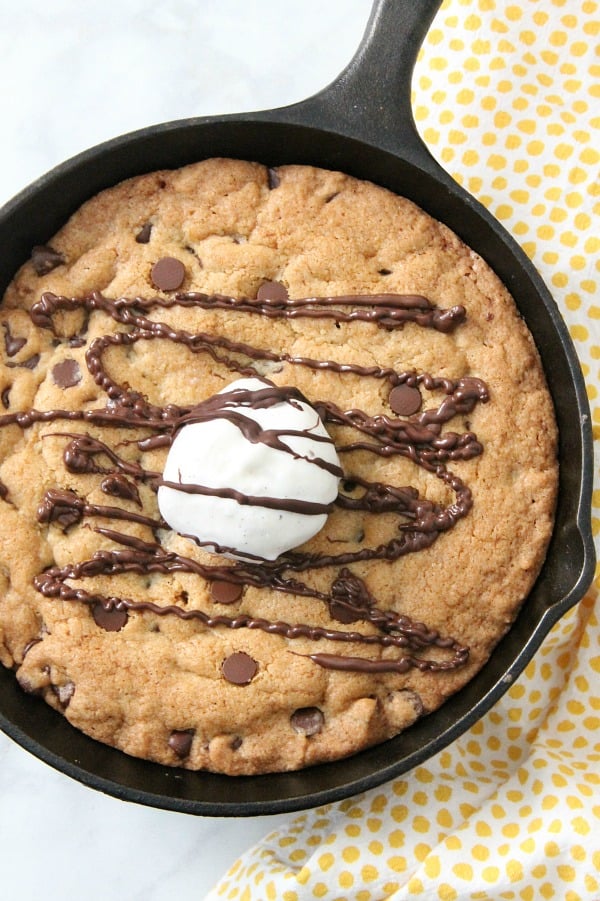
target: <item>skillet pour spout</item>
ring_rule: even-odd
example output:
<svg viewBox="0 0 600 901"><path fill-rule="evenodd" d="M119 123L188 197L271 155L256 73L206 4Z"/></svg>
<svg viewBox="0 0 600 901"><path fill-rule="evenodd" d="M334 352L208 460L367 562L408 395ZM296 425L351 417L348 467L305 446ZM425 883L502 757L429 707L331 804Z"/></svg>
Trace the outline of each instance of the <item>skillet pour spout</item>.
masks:
<svg viewBox="0 0 600 901"><path fill-rule="evenodd" d="M5 288L34 245L46 243L76 209L94 194L131 176L162 168L176 168L214 155L254 160L269 166L296 163L335 169L376 183L406 197L454 231L491 266L510 291L538 346L555 406L559 430L560 486L554 533L542 571L517 620L477 677L436 711L398 737L348 759L302 771L258 777L236 777L234 792L231 777L177 770L128 757L81 734L40 701L23 693L10 672L0 669L0 726L27 750L78 781L124 800L193 814L235 816L267 814L304 809L344 798L399 776L435 754L460 735L490 708L527 664L554 623L582 597L592 581L595 559L590 519L593 467L591 420L583 377L568 330L552 297L526 254L488 211L458 185L435 161L417 132L411 109L411 78L418 51L442 0L375 0L362 42L351 62L331 85L303 102L268 111L176 121L130 133L86 151L54 169L18 195L0 211L0 292Z"/></svg>

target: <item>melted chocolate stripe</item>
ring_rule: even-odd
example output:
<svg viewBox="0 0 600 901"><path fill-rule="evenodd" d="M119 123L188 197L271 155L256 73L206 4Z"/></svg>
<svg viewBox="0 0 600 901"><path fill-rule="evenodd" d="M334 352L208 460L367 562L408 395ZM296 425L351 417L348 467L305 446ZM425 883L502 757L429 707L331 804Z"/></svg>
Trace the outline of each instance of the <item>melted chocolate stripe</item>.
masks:
<svg viewBox="0 0 600 901"><path fill-rule="evenodd" d="M159 484L174 490L189 494L194 494L233 500L243 506L256 506L306 515L321 515L330 513L333 508L334 504L322 504L299 499L248 495L233 488L211 488L191 483L175 482L161 479Z"/></svg>
<svg viewBox="0 0 600 901"><path fill-rule="evenodd" d="M234 630L242 628L256 629L290 639L305 638L315 641L324 640L347 643L357 643L387 647L423 647L422 642L414 641L412 632L408 629L406 634L366 634L362 632L332 629L300 623L292 624L280 620L272 621L243 614L231 617L222 614L211 615L199 609L182 608L175 605L158 605L149 601L136 601L128 598L104 597L88 592L82 588L75 588L65 583L64 578L74 578L65 566L61 571L48 570L36 578L36 587L46 597L57 597L63 600L73 600L91 605L101 603L105 610L147 611L162 616L173 615L185 620L198 620L209 628L223 626ZM138 561L123 557L115 566L112 574L137 571ZM464 648L452 641L451 647L464 653Z"/></svg>
<svg viewBox="0 0 600 901"><path fill-rule="evenodd" d="M268 298L264 299L234 298L219 294L209 295L197 292L178 293L173 299L157 298L147 299L138 297L131 302L120 299L120 311L127 306L133 306L145 310L158 306L168 308L174 305L212 309L236 310L240 312L292 319L303 316L313 318L324 318L350 322L355 321L374 322L387 328L398 327L409 321L444 332L450 332L465 319L465 309L461 305L445 310L435 308L427 298L417 295L380 294L376 295L350 295L335 297L318 297L295 299ZM50 328L52 313L59 308L72 308L77 305L72 299L58 298L54 295L43 295L49 299L36 312L36 324ZM106 309L100 294L93 293L93 309ZM343 312L345 307L353 307L350 313Z"/></svg>
<svg viewBox="0 0 600 901"><path fill-rule="evenodd" d="M319 653L307 655L312 661L327 669L368 673L384 673L389 672L404 673L413 667L423 671L446 671L454 669L464 664L468 656L468 649L459 646L452 657L445 661L430 660L409 655L403 656L398 659L386 659L374 660L366 658Z"/></svg>
<svg viewBox="0 0 600 901"><path fill-rule="evenodd" d="M160 519L151 518L119 507L89 504L72 491L57 489L49 489L44 495L38 509L37 517L39 522L46 523L57 521L66 514L73 514L79 520L85 516L100 517L129 521L148 526L153 529L164 528L166 524Z"/></svg>
<svg viewBox="0 0 600 901"><path fill-rule="evenodd" d="M442 332L450 332L465 319L465 308L459 306L446 310L434 309L426 298L409 295L380 295L370 298L358 295L350 295L343 297L313 298L283 301L279 299L261 301L246 299L239 300L218 295L209 296L191 293L183 295L191 304L207 308L234 309L241 312L259 314L270 318L283 317L290 319L305 317L320 319L331 319L337 322L374 322L383 328L399 328L409 321L424 327L430 327ZM360 307L347 313L339 307Z"/></svg>

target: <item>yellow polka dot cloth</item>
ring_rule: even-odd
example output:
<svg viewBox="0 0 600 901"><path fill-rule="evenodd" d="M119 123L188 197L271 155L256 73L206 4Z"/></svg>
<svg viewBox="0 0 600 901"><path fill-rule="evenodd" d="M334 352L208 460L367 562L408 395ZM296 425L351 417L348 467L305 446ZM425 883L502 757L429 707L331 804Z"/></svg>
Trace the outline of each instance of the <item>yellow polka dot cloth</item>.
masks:
<svg viewBox="0 0 600 901"><path fill-rule="evenodd" d="M597 586L555 626L522 675L489 713L449 747L405 776L362 795L298 815L246 853L212 891L206 901L314 901L349 901L488 899L600 901L600 605ZM600 436L599 374L600 358L600 219L599 213L600 81L599 48L600 2L588 0L445 0L431 27L416 68L413 82L415 118L423 138L446 169L487 207L521 243L551 289L568 324L586 377L596 437ZM594 530L600 534L600 481L596 478L594 497Z"/></svg>

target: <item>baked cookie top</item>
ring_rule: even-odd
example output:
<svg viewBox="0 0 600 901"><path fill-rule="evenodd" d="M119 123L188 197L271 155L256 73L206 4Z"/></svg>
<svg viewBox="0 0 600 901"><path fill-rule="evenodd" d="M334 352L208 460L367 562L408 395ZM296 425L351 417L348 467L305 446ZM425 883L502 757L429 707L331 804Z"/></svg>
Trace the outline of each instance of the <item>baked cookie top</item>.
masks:
<svg viewBox="0 0 600 901"><path fill-rule="evenodd" d="M552 530L557 483L556 428L552 405L534 342L507 291L483 260L444 226L402 197L340 173L303 166L266 167L243 161L215 159L127 180L84 204L46 247L38 247L8 287L0 311L0 657L26 691L38 694L86 734L133 755L167 764L239 775L288 770L339 758L397 734L472 679L513 621L539 572ZM310 498L299 477L285 509L324 516L324 525L310 539L272 559L210 552L211 513L195 535L168 527L156 500L168 479L164 474L168 450L191 423L222 417L252 445L279 443L282 434L248 427L248 411L283 402L317 413L338 453L338 494L324 505ZM187 489L230 504L259 506L263 491L245 494L204 482ZM240 381L248 388L235 415L213 399Z"/></svg>

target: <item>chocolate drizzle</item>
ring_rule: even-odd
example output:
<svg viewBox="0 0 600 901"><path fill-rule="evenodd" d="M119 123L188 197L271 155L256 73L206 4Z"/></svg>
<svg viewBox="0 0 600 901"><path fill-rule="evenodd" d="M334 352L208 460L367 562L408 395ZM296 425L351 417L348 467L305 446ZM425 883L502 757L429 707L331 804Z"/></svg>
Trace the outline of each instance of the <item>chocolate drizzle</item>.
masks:
<svg viewBox="0 0 600 901"><path fill-rule="evenodd" d="M4 323L4 339L6 355L9 357L15 356L27 342L26 338L13 336L7 323Z"/></svg>
<svg viewBox="0 0 600 901"><path fill-rule="evenodd" d="M295 388L277 386L265 380L260 380L265 387L259 389L237 388L231 392L215 395L200 403L188 414L181 417L174 432L186 425L208 422L223 418L236 427L247 441L252 444L261 443L271 448L297 458L298 454L291 449L284 438L305 437L307 433L301 430L285 429L263 429L256 420L241 412L244 408L262 409L281 403L299 404L299 402L308 403L301 393ZM186 493L233 499L239 504L255 506L308 515L329 514L333 504L323 504L300 499L287 499L248 495L230 488L212 488L202 485L185 483L181 481L174 482L161 479L161 485ZM318 457L307 460L312 465L329 472L339 479L344 476L340 466ZM313 443L330 443L330 437L309 432Z"/></svg>
<svg viewBox="0 0 600 901"><path fill-rule="evenodd" d="M91 340L85 356L88 372L107 397L106 406L81 410L30 410L0 415L0 426L15 424L26 430L35 423L63 422L143 431L145 436L129 439L141 452L170 445L177 430L185 424L225 415L249 438L277 446L282 434L255 431L256 422L227 406L226 395L217 395L195 406L154 405L128 384L119 384L110 376L103 362L103 352L112 347L128 347L139 341L165 340L179 344L195 354L204 354L233 373L256 377L255 362L268 361L382 380L392 389L404 385L413 392L441 392L445 395L438 407L416 411L409 419L340 408L327 398L311 402L325 424L345 435L336 448L348 460L357 449L383 456L402 455L432 474L456 495L454 502L445 507L420 496L417 489L367 481L346 467L335 506L372 515L392 513L398 517L398 532L383 545L324 555L295 550L271 562L254 560L205 564L165 549L155 535L167 525L161 520L120 506L91 504L72 490L50 488L40 501L38 521L68 529L98 517L103 521L94 530L119 546L115 550L97 550L90 559L48 569L36 576L35 586L44 596L88 604L98 626L110 631L123 629L132 610L199 621L207 628L256 629L287 638L359 644L380 649L376 657L313 653L305 655L324 668L368 672L404 672L412 667L439 672L465 664L469 651L457 641L393 611L381 609L365 583L348 568L354 563L378 559L390 561L428 547L471 510L471 489L446 467L451 460L469 460L483 452L475 434L442 430L454 416L467 414L488 398L486 386L478 378L445 379L422 373L293 356L232 340L218 333L189 332L148 316L160 309L193 307L291 319L307 317L345 322L371 322L384 329L402 328L406 322L448 333L465 320L464 308L439 309L419 295L382 295L291 299L274 290L253 299L180 292L169 297L108 299L97 291L83 298L65 298L46 292L30 311L36 326L54 331L53 314L62 310L102 311L124 328ZM184 571L219 587L217 594L234 604L246 585L311 598L328 606L332 618L343 626L360 621L365 629L330 628L263 619L242 613L226 616L176 604L163 606L146 600L101 595L82 586L86 578L124 573L165 574ZM65 440L63 459L68 472L100 475L102 492L141 506L139 483L157 492L163 476L125 458L116 449L85 431L49 432L48 437ZM246 392L249 406L306 399L297 391L265 382L264 390ZM335 571L329 591L316 590L299 575L326 567ZM155 539L146 541L105 525L106 521L147 525ZM206 491L201 486L176 484L177 490ZM270 498L250 498L250 503L279 503ZM431 659L421 655L427 648L436 650ZM387 649L401 649L400 656L388 656Z"/></svg>

